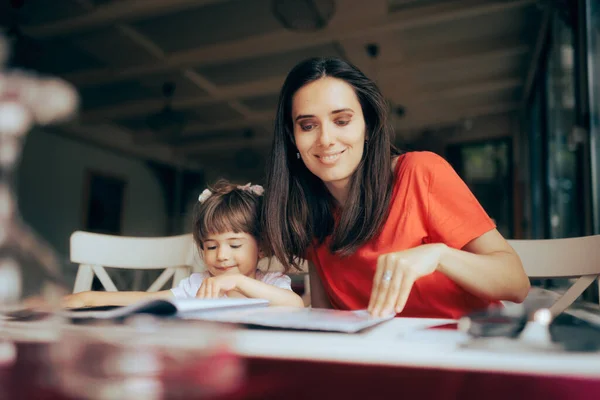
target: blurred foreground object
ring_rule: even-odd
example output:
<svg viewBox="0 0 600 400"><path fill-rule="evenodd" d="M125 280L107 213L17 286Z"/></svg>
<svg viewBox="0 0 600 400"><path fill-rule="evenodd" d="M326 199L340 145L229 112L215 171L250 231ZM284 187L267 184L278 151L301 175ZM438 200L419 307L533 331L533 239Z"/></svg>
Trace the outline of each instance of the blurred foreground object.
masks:
<svg viewBox="0 0 600 400"><path fill-rule="evenodd" d="M11 345L2 326L4 321L24 318L22 300L25 295L36 295L39 300L36 305L40 313L47 313L49 325L44 329L52 329L57 325L52 323L52 308L58 306L65 287L62 283L60 264L53 250L22 221L19 213L15 187L15 178L26 135L36 125L46 125L64 121L74 116L78 106L78 95L74 88L68 83L59 79L40 77L32 73L15 70L8 70L6 66L9 54L8 44L4 37L0 34L0 347L6 350L0 352L0 365L14 359L14 351L7 350ZM26 282L25 275L29 278Z"/></svg>
<svg viewBox="0 0 600 400"><path fill-rule="evenodd" d="M230 351L231 337L228 327L211 323L186 321L174 319L161 319L148 315L135 315L119 325L102 322L68 327L64 329L59 340L52 350L53 368L60 391L74 398L94 400L125 399L204 399L225 396L236 392L243 381L243 365L241 359Z"/></svg>

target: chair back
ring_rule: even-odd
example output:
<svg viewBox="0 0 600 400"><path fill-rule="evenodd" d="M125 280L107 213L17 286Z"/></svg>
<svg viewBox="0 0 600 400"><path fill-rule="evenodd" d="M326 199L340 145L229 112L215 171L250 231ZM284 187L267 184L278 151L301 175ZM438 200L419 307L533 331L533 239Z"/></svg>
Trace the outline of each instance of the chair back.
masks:
<svg viewBox="0 0 600 400"><path fill-rule="evenodd" d="M104 268L112 268L142 270L148 270L165 269L150 286L147 291L159 291L171 278L173 288L177 285L179 281L189 275L191 268L197 263L198 255L191 234L167 237L126 237L93 233L81 231L76 231L70 237L70 261L79 265L74 287L74 293L91 290L94 274L107 291L117 291L117 287Z"/></svg>
<svg viewBox="0 0 600 400"><path fill-rule="evenodd" d="M597 280L600 274L600 235L572 238L523 240L507 240L520 257L525 271L530 278L577 278L574 284L562 295L556 296L556 300L550 309L554 315L558 315L568 307L582 294L584 290Z"/></svg>

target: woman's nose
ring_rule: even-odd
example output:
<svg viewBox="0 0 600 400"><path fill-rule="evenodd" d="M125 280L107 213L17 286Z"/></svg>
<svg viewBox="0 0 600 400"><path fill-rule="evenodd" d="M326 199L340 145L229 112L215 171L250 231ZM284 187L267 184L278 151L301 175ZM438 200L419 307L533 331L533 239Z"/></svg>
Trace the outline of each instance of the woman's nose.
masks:
<svg viewBox="0 0 600 400"><path fill-rule="evenodd" d="M319 140L319 144L324 147L327 147L333 144L334 137L334 133L332 131L330 127L329 127L325 124L323 124L320 131Z"/></svg>

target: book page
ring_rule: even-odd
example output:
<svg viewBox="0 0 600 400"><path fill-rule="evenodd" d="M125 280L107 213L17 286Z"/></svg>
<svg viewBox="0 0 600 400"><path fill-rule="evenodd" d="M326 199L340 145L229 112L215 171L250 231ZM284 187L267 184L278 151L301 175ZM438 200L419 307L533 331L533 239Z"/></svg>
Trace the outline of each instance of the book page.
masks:
<svg viewBox="0 0 600 400"><path fill-rule="evenodd" d="M62 315L68 318L75 319L109 319L120 318L139 313L146 313L155 315L168 316L193 312L240 309L241 308L248 308L265 307L269 305L269 301L264 299L218 298L220 299L183 299L172 298L168 299L146 299L127 306L110 306L63 310Z"/></svg>

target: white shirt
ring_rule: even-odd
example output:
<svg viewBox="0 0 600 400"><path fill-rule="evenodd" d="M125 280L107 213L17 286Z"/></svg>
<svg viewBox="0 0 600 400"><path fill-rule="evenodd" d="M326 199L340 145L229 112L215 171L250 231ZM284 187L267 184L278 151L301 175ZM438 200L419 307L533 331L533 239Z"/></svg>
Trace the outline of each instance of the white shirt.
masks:
<svg viewBox="0 0 600 400"><path fill-rule="evenodd" d="M207 271L199 273L193 273L187 278L180 281L177 287L170 289L176 298L194 298L204 279L211 277L210 273ZM291 290L291 278L288 276L279 272L263 272L257 269L256 274L256 279L270 285L283 289Z"/></svg>

